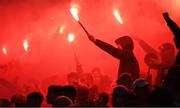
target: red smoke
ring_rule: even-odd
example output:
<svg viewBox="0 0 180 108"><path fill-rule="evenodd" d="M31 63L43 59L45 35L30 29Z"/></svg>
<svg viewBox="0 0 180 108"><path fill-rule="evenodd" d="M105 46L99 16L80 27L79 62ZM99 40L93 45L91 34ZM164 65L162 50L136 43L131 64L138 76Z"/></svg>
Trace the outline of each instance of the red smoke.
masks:
<svg viewBox="0 0 180 108"><path fill-rule="evenodd" d="M95 67L100 67L104 73L109 75L112 78L116 78L118 67L118 60L105 53L88 40L84 32L72 17L69 11L72 3L77 3L80 9L79 15L81 21L91 34L98 38L115 45L114 40L120 36L127 35L139 37L152 45L157 50L158 46L164 42L173 42L172 34L166 25L162 17L162 12L168 11L172 18L180 25L180 4L179 0L165 0L163 1L155 0L86 0L1 0L0 3L0 46L1 50L5 45L7 49L7 56L3 56L3 52L0 52L0 64L10 64L11 68L8 72L4 73L4 70L0 70L0 76L12 82L18 77L19 79L18 84L28 83L28 80L35 79L41 83L48 78L55 75L59 80L53 82L65 83L66 74L72 71L75 71L75 64L73 52L71 45L67 40L68 33L74 33L76 37L74 44L76 52L85 72L90 72ZM138 59L140 64L142 73L147 72L147 67L144 63L143 58L145 53L135 41L135 48L134 52ZM119 10L123 21L122 25L117 22L113 14L113 7L116 6ZM27 37L30 50L26 53L23 48L22 43ZM65 27L62 34L59 33L59 30L62 25Z"/></svg>

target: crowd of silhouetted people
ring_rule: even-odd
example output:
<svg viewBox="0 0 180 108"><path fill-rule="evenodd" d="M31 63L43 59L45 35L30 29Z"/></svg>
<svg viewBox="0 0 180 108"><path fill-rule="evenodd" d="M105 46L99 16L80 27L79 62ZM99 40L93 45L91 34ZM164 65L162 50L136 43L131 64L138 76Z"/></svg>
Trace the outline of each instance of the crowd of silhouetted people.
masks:
<svg viewBox="0 0 180 108"><path fill-rule="evenodd" d="M159 47L159 51L155 51L151 46L141 39L133 37L140 45L144 50L146 52L146 56L144 57L144 61L149 68L147 73L147 77L141 77L140 72L140 67L138 61L135 56L133 52L134 46L132 38L129 36L123 36L115 40L116 45L117 44L118 48L115 47L99 39L96 39L93 35L89 34L88 35L89 40L93 42L97 46L120 61L119 65L119 69L116 82L116 85L112 85L112 81L108 75L102 74L100 68L94 68L91 73L83 73L81 67L77 68L77 72L72 72L67 75L67 84L61 85L50 85L47 89L47 93L45 94L38 91L32 91L26 95L21 94L13 95L10 99L0 98L0 107L83 107L134 107L155 107L165 107L180 106L180 51L179 53L180 45L180 29L176 23L169 17L168 13L163 13L163 16L168 26L173 33L174 37L174 42L178 51L177 56L175 53L175 49L172 44L168 43L164 43ZM157 70L157 76L153 85L150 72L151 68ZM160 58L160 62L158 62L158 55Z"/></svg>

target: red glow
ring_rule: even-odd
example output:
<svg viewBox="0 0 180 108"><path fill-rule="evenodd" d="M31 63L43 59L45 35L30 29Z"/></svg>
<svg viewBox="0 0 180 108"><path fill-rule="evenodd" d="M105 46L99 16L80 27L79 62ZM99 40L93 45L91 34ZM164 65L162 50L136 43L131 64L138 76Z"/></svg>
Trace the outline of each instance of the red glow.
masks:
<svg viewBox="0 0 180 108"><path fill-rule="evenodd" d="M77 7L72 7L71 6L70 11L73 17L76 21L79 21L79 15L78 17L79 11Z"/></svg>
<svg viewBox="0 0 180 108"><path fill-rule="evenodd" d="M7 55L7 51L6 48L2 48L2 51L4 55Z"/></svg>
<svg viewBox="0 0 180 108"><path fill-rule="evenodd" d="M27 52L28 50L29 44L28 46L28 41L26 40L24 40L23 45L25 51Z"/></svg>
<svg viewBox="0 0 180 108"><path fill-rule="evenodd" d="M65 27L63 26L62 25L59 29L59 33L62 34L63 34Z"/></svg>
<svg viewBox="0 0 180 108"><path fill-rule="evenodd" d="M68 40L69 42L73 42L75 38L74 34L70 33L68 35Z"/></svg>
<svg viewBox="0 0 180 108"><path fill-rule="evenodd" d="M116 47L114 40L124 35L128 35L131 37L138 37L149 44L159 52L158 48L162 43L167 42L173 43L173 36L162 17L162 12L167 11L174 21L180 26L180 0L167 0L163 1L157 0L0 0L0 16L1 14L0 23L0 47L0 65L6 64L7 62L11 62L10 66L13 68L9 71L9 69L5 77L0 67L0 76L14 83L17 76L19 78L16 82L18 87L22 88L21 85L29 85L28 81L32 78L39 81L40 88L43 83L48 86L51 84L57 83L61 85L65 84L68 73L76 71L75 64L72 52L71 45L74 44L78 57L84 67L84 72L91 72L94 67L99 67L103 73L109 75L112 79L116 80L119 63L115 58L100 49L89 40L83 30L78 23L80 20L88 32L96 38L106 42ZM133 39L134 43L134 51L133 51L139 62L142 76L145 76L148 69L147 65L144 62L145 53L136 40ZM7 94L0 90L0 98L2 94ZM157 73L156 70L152 70L154 75ZM15 64L12 67L11 64Z"/></svg>

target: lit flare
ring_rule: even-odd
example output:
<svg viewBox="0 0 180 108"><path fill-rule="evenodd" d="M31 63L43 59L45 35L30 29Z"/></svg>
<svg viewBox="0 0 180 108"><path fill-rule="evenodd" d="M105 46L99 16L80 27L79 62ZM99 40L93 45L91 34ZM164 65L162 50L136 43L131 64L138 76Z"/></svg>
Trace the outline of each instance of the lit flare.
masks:
<svg viewBox="0 0 180 108"><path fill-rule="evenodd" d="M7 51L6 48L2 48L2 51L4 55L7 55Z"/></svg>
<svg viewBox="0 0 180 108"><path fill-rule="evenodd" d="M23 43L24 50L27 51L28 51L29 45L28 46L28 41L26 39Z"/></svg>
<svg viewBox="0 0 180 108"><path fill-rule="evenodd" d="M59 29L59 33L62 34L63 34L65 27L63 26L62 25Z"/></svg>
<svg viewBox="0 0 180 108"><path fill-rule="evenodd" d="M113 13L117 21L121 24L123 24L123 21L120 15L118 10L117 9L113 9Z"/></svg>
<svg viewBox="0 0 180 108"><path fill-rule="evenodd" d="M79 21L79 15L78 17L79 12L78 8L74 7L71 7L70 10L70 12L75 20L78 21Z"/></svg>
<svg viewBox="0 0 180 108"><path fill-rule="evenodd" d="M69 42L73 42L75 38L74 34L70 33L68 35L68 40Z"/></svg>

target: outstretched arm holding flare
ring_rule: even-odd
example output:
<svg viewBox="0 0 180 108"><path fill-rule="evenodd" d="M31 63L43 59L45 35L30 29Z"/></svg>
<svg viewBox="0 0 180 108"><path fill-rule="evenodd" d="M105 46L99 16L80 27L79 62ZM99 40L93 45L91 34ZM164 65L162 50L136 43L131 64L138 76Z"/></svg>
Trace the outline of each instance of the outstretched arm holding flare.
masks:
<svg viewBox="0 0 180 108"><path fill-rule="evenodd" d="M134 46L133 42L130 36L125 36L119 37L119 38L115 40L116 45L117 43L117 48L113 46L112 45L95 38L94 36L89 34L88 37L90 41L91 41L97 46L101 49L103 50L114 57L120 61L119 64L119 68L118 72L117 79L119 79L121 74L124 73L129 73L131 76L133 80L133 81L138 78L139 78L139 72L140 72L139 68L139 64L133 52Z"/></svg>
<svg viewBox="0 0 180 108"><path fill-rule="evenodd" d="M88 36L89 40L93 42L95 44L100 48L114 57L119 59L120 58L122 57L122 54L121 50L120 50L117 48L116 48L113 46L107 43L95 38L93 35L88 34Z"/></svg>

